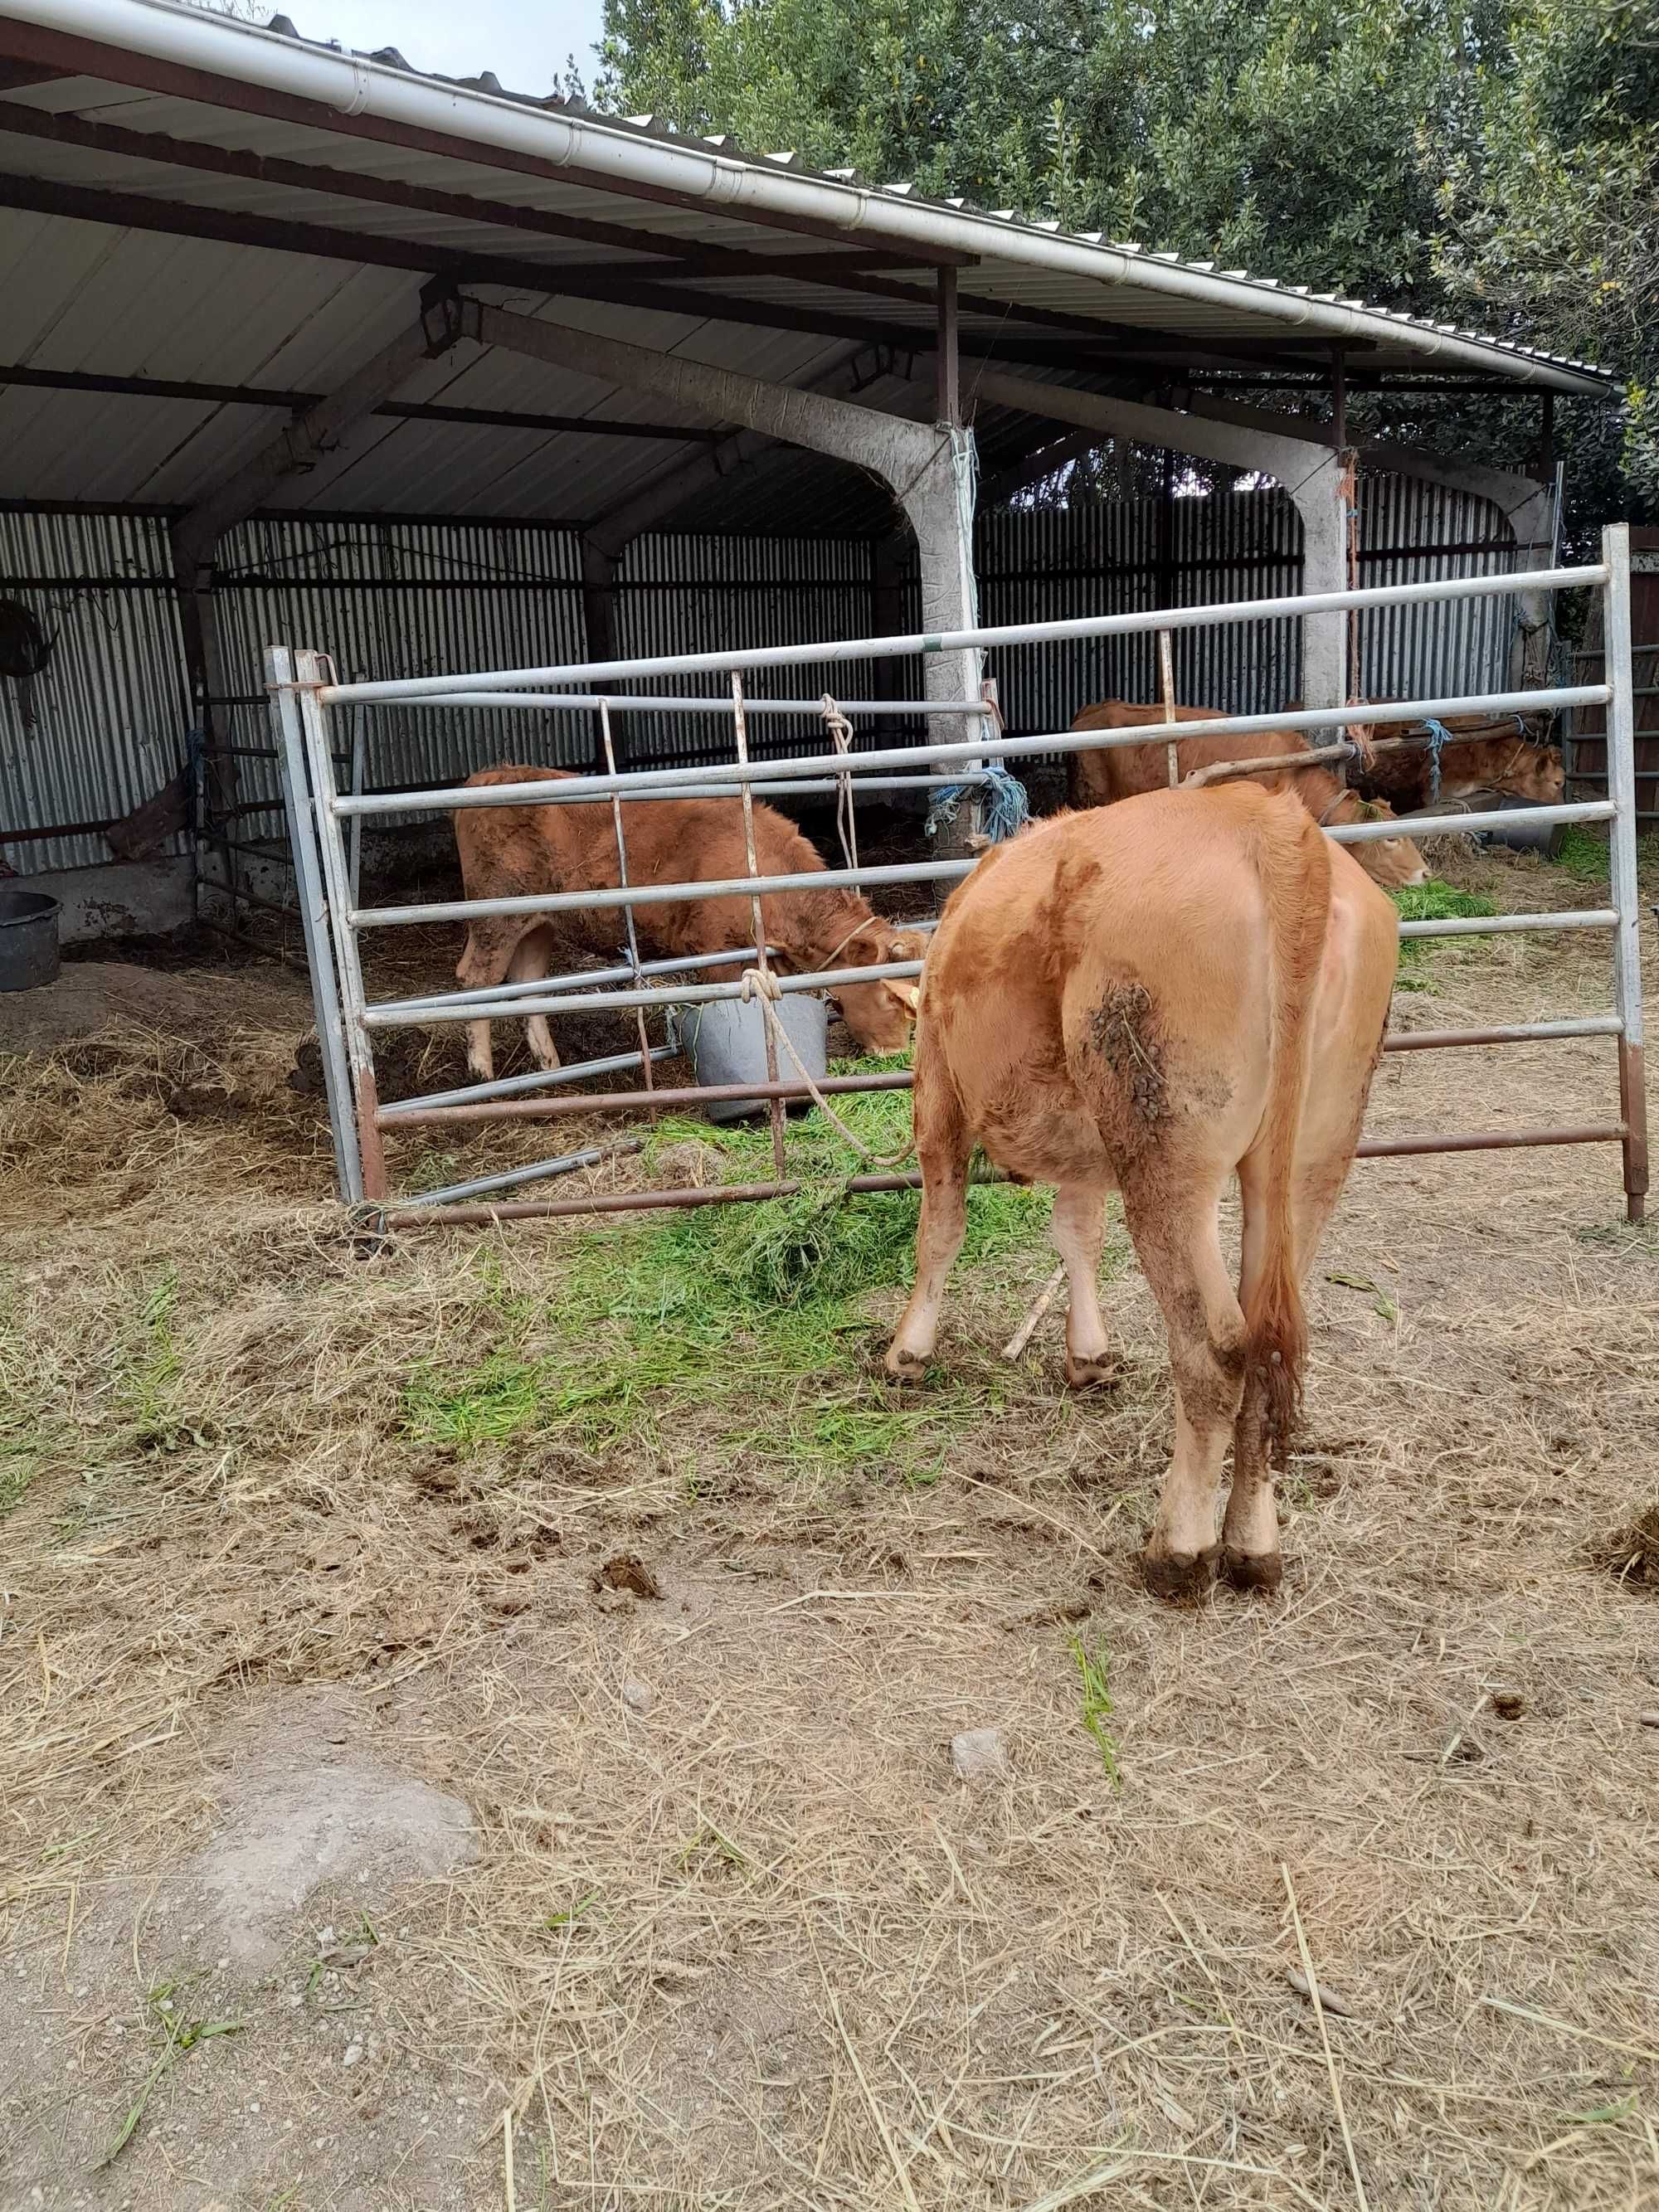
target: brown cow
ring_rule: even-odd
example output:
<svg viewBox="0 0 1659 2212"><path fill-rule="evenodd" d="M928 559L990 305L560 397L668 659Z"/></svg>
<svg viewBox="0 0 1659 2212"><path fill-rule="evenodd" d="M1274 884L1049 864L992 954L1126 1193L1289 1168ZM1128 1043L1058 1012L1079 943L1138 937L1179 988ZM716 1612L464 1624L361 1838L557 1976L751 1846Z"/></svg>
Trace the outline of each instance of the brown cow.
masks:
<svg viewBox="0 0 1659 2212"><path fill-rule="evenodd" d="M466 808L453 815L465 895L470 900L617 887L617 860L611 806L605 800L561 805ZM747 872L741 800L725 799L626 802L622 809L629 884L638 885L738 878ZM760 901L767 939L786 968L799 972L921 959L926 937L895 930L850 889L767 894ZM545 978L558 940L613 955L625 927L620 910L601 908L538 915L473 919L456 975L465 989ZM752 903L748 895L641 906L634 911L641 952L664 957L740 948L753 942ZM908 981L887 979L841 988L836 994L848 1027L866 1051L901 1051L908 1042L915 990ZM757 803L753 811L757 868L763 875L821 872L825 864L811 843L780 812ZM567 779L569 771L504 764L473 775L465 787ZM469 1024L468 1064L484 1080L494 1072L489 1023ZM525 1024L532 1051L545 1069L561 1065L544 1017L530 1017Z"/></svg>
<svg viewBox="0 0 1659 2212"><path fill-rule="evenodd" d="M1565 770L1559 750L1534 741L1521 718L1473 714L1447 718L1442 725L1450 740L1439 745L1438 775L1431 747L1378 751L1369 763L1356 764L1352 781L1370 798L1387 802L1397 811L1417 811L1441 800L1463 799L1483 791L1520 797L1537 805L1559 805L1565 793ZM1399 728L1378 725L1377 734L1384 738L1422 731L1421 724Z"/></svg>
<svg viewBox="0 0 1659 2212"><path fill-rule="evenodd" d="M1243 782L1206 790L1164 792L1049 822L989 854L951 896L927 959L918 1016L913 1111L923 1188L915 1290L886 1357L895 1377L917 1376L933 1356L945 1280L963 1236L968 1159L976 1142L1014 1180L1057 1185L1052 1235L1070 1276L1066 1376L1074 1389L1106 1379L1110 1349L1096 1290L1106 1193L1116 1188L1143 1271L1165 1317L1176 1396L1175 1450L1144 1561L1148 1584L1161 1595L1194 1595L1214 1568L1216 1489L1231 1432L1234 1471L1220 1550L1227 1576L1241 1587L1276 1588L1281 1573L1268 1447L1282 1449L1298 1402L1306 1334L1299 1285L1350 1166L1383 1032L1396 961L1396 917L1389 901L1290 798ZM1237 1295L1222 1258L1218 1206L1237 1172L1243 1201L1242 1267Z"/></svg>
<svg viewBox="0 0 1659 2212"><path fill-rule="evenodd" d="M1143 744L1074 753L1068 757L1068 799L1073 808L1100 806L1137 794L1168 787L1168 741L1151 741ZM1393 817L1393 807L1349 791L1328 768L1316 767L1295 771L1258 771L1250 780L1269 789L1291 789L1322 826L1346 825ZM1304 751L1322 742L1321 736L1290 728L1183 739L1177 741L1177 782L1197 771L1228 761ZM1352 848L1364 870L1384 888L1394 889L1427 882L1430 872L1413 840L1393 836L1362 843ZM1163 706L1109 700L1085 708L1072 725L1073 730L1118 730L1164 722L1167 718ZM1216 719L1216 710L1198 707L1177 707L1176 720Z"/></svg>

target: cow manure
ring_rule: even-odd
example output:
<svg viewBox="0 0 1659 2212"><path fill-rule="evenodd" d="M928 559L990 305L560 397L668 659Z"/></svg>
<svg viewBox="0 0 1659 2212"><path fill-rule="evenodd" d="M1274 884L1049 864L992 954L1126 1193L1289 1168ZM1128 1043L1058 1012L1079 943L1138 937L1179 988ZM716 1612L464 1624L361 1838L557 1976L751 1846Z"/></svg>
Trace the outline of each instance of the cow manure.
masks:
<svg viewBox="0 0 1659 2212"><path fill-rule="evenodd" d="M664 1595L656 1576L636 1554L617 1554L604 1562L592 1577L592 1586L596 1591L606 1589L628 1593L642 1599L659 1601Z"/></svg>

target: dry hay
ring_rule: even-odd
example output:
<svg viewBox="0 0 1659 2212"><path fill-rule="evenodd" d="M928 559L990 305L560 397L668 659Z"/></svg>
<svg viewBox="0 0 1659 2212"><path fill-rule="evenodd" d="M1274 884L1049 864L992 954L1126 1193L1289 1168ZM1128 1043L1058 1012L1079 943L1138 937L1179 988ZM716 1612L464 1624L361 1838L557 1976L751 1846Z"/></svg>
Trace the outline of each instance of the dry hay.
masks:
<svg viewBox="0 0 1659 2212"><path fill-rule="evenodd" d="M366 1254L329 1207L314 1108L278 1083L287 1036L227 1042L210 1079L257 1109L191 1119L168 1109L169 1047L76 1073L70 1056L30 1066L31 1096L73 1120L16 1161L12 1206L58 1224L47 1241L14 1232L0 1316L0 1469L22 1465L0 1632L0 1771L13 2002L0 2057L0 2202L62 2183L65 2204L500 2205L506 2109L518 2206L1381 2206L1612 2207L1659 2201L1659 1742L1655 1595L1607 1546L1654 1510L1659 1247L1618 1224L1614 1156L1597 1148L1359 1167L1320 1262L1309 1419L1285 1484L1287 1593L1170 1612L1140 1593L1133 1563L1167 1454L1170 1394L1149 1300L1114 1236L1109 1304L1126 1356L1115 1393L1066 1400L1052 1320L1017 1370L995 1353L1050 1267L1041 1242L997 1244L946 1309L945 1377L920 1398L890 1394L869 1363L897 1293L702 1336L667 1273L652 1333L653 1224L422 1238ZM305 1729L324 1697L399 1771L464 1799L478 1826L479 1861L441 1881L311 1901L270 1986L221 1971L176 1902L256 1730ZM1376 1091L1376 1128L1601 1117L1610 1098L1610 1049L1593 1045L1390 1058ZM1601 1004L1595 941L1559 939L1445 951L1399 1018L1437 1026ZM177 1979L193 2018L248 2024L177 2062L107 2175L88 2172L165 2044L146 1990ZM952 1735L1000 1728L1010 1778L968 1787L951 1772ZM1575 904L1583 888L1531 870L1523 890ZM319 1948L366 1911L380 1940ZM631 1395L617 1378L646 1349L656 1362ZM76 1128L94 1168L68 1174Z"/></svg>

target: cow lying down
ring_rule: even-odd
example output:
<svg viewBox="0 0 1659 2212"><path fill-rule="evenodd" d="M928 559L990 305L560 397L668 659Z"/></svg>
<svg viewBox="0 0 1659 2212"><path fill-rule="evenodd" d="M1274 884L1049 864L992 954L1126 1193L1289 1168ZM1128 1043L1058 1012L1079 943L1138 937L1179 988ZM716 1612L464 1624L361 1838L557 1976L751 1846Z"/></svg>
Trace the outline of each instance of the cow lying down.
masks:
<svg viewBox="0 0 1659 2212"><path fill-rule="evenodd" d="M1068 756L1068 799L1074 807L1098 806L1169 787L1167 739ZM1392 818L1394 810L1385 799L1370 799L1346 787L1328 766L1294 770L1258 770L1251 780L1267 788L1292 790L1322 827ZM1178 740L1176 781L1229 761L1297 753L1324 742L1321 736L1290 728ZM1402 888L1427 882L1430 872L1413 840L1391 836L1364 842L1352 849L1365 872L1387 889ZM1073 730L1123 730L1166 720L1164 707L1109 699L1084 708L1073 725ZM1218 710L1201 707L1178 707L1176 720L1213 719Z"/></svg>
<svg viewBox="0 0 1659 2212"><path fill-rule="evenodd" d="M926 961L917 1024L913 1110L923 1189L914 1291L886 1356L890 1374L915 1378L933 1358L946 1279L963 1236L968 1160L976 1143L1013 1179L1057 1186L1052 1233L1070 1278L1066 1372L1074 1389L1106 1379L1111 1353L1096 1288L1107 1193L1119 1190L1139 1261L1165 1319L1176 1399L1175 1448L1143 1565L1150 1588L1166 1597L1198 1594L1218 1561L1240 1587L1276 1588L1281 1571L1269 1454L1282 1450L1299 1403L1306 1334L1299 1285L1349 1169L1382 1041L1396 962L1396 916L1390 902L1295 799L1243 781L1198 791L1168 790L1054 819L990 852L951 896ZM1236 1291L1223 1261L1218 1206L1236 1174L1243 1196L1243 1268ZM1218 1483L1231 1437L1234 1470L1220 1543L1214 1527Z"/></svg>
<svg viewBox="0 0 1659 2212"><path fill-rule="evenodd" d="M609 799L560 805L465 808L453 816L465 895L469 900L618 887L614 818ZM785 969L802 973L921 959L927 938L895 930L850 889L766 894L760 902L766 937ZM624 803L622 811L629 884L641 885L734 878L747 872L741 800L725 799ZM626 928L620 909L603 908L556 915L475 917L456 974L464 989L545 978L558 943L614 956ZM663 957L737 949L753 944L752 902L744 896L639 906L634 910L641 952ZM850 1031L865 1051L901 1051L908 1043L915 989L911 982L890 979L841 988L836 994ZM823 872L824 861L804 836L776 810L757 803L753 813L757 868L763 875ZM465 787L568 779L569 771L504 764L473 775ZM468 1065L485 1081L494 1070L489 1024L468 1024ZM531 1048L542 1067L561 1065L545 1018L531 1016L525 1025Z"/></svg>

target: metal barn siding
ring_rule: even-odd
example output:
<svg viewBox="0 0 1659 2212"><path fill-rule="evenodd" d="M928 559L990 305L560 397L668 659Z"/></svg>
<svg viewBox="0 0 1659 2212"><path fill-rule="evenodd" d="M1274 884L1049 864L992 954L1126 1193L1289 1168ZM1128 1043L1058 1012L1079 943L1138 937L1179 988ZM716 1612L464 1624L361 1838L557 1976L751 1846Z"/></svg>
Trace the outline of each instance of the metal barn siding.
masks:
<svg viewBox="0 0 1659 2212"><path fill-rule="evenodd" d="M1074 509L1030 508L988 513L981 517L977 532L981 618L988 624L1044 620L1295 592L1301 584L1300 526L1284 494L1275 488L1160 501L1103 501ZM1005 720L1010 730L1029 733L1067 728L1082 707L1104 697L1154 700L1159 694L1156 638L1136 635L1081 641L1057 648L1015 647L991 656ZM1273 710L1294 694L1298 653L1292 623L1279 621L1218 630L1177 632L1175 641L1176 683L1179 701L1238 712Z"/></svg>
<svg viewBox="0 0 1659 2212"><path fill-rule="evenodd" d="M1491 501L1449 487L1401 477L1363 472L1359 486L1359 583L1365 586L1505 572L1514 568L1516 549L1509 521ZM1501 598L1389 606L1360 616L1360 695L1377 698L1425 697L1440 693L1502 690L1508 684L1510 641L1516 618L1515 603Z"/></svg>
<svg viewBox="0 0 1659 2212"><path fill-rule="evenodd" d="M617 588L617 653L629 659L731 647L756 647L873 635L876 631L870 542L858 539L664 535L642 538L629 546L619 570ZM699 762L729 757L732 739L730 720L697 716L676 721L655 715L629 718L626 753L631 764ZM888 665L861 661L775 672L755 681L754 696L809 697L828 691L854 696L885 696ZM768 716L750 727L750 744L757 756L784 754L823 726L814 718ZM641 689L664 694L729 696L729 688L718 678L675 678L646 683Z"/></svg>
<svg viewBox="0 0 1659 2212"><path fill-rule="evenodd" d="M263 748L270 739L263 690L263 648L272 642L306 645L331 654L341 676L366 680L580 659L586 648L580 608L579 544L564 528L402 521L343 522L285 517L247 523L224 541L216 575L226 678L240 702L232 714L236 744ZM545 764L588 763L592 744L582 724L570 716L437 708L364 711L366 784L440 784L501 759L527 757ZM241 805L279 799L275 762L240 762ZM270 834L281 826L274 813L254 834Z"/></svg>
<svg viewBox="0 0 1659 2212"><path fill-rule="evenodd" d="M0 830L117 819L159 790L185 764L191 711L164 528L147 516L0 513L0 597L17 599L31 610L56 643L49 666L32 684L33 729L27 726L21 685L0 678ZM106 863L112 855L102 836L95 833L0 843L0 855L19 876ZM181 837L162 848L172 855L186 849Z"/></svg>

